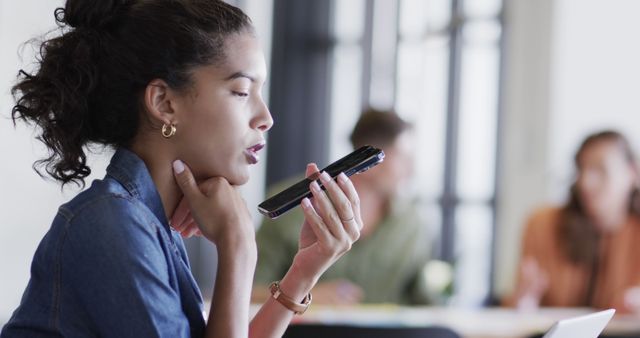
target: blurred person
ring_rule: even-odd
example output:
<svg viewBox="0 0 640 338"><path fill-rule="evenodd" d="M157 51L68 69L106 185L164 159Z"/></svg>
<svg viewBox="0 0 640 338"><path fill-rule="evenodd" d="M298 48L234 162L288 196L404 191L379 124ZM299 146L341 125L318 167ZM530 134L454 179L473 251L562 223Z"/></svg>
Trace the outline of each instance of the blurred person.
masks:
<svg viewBox="0 0 640 338"><path fill-rule="evenodd" d="M619 313L640 312L640 199L638 166L629 143L623 135L614 131L603 131L587 137L580 146L574 160L577 173L576 179L570 190L569 200L563 207L544 208L535 212L527 224L522 241L522 252L515 292L507 299L507 304L523 309L534 309L540 306L555 307L577 307L616 308Z"/></svg>
<svg viewBox="0 0 640 338"><path fill-rule="evenodd" d="M413 204L397 196L412 175L413 161L415 151L410 124L404 121L393 111L368 110L362 113L353 130L350 139L354 150L366 144L383 149L386 155L384 161L364 174L350 177L360 196L363 225L360 239L345 256L326 272L314 288L314 302L328 304L383 303L424 304L429 300L422 271L430 256L430 245L426 225L419 216ZM253 302L263 301L268 294L264 292L265 286L287 269L296 251L302 215L298 208L274 220L265 219L257 233L258 257L253 296ZM282 190L300 178L275 185L270 191L270 196Z"/></svg>

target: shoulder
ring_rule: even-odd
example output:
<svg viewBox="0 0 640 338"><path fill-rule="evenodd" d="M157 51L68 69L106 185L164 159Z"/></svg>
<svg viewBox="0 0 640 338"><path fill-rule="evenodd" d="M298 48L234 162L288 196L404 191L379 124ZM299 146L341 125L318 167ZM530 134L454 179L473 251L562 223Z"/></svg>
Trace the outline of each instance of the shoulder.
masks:
<svg viewBox="0 0 640 338"><path fill-rule="evenodd" d="M143 203L129 196L114 194L105 194L86 201L80 205L74 206L65 205L60 208L59 213L66 219L68 226L68 230L79 231L87 228L93 233L103 233L112 230L118 231L130 229L132 225L140 225L144 230L151 231L157 226L159 222Z"/></svg>
<svg viewBox="0 0 640 338"><path fill-rule="evenodd" d="M528 219L526 226L521 236L523 248L524 252L531 251L541 252L550 250L549 243L557 243L558 237L557 237L562 209L560 207L552 206L545 206L535 210L531 214Z"/></svg>
<svg viewBox="0 0 640 338"><path fill-rule="evenodd" d="M558 225L560 217L561 217L562 209L561 207L553 206L545 206L535 209L529 216L527 222L527 229L547 229L554 228Z"/></svg>
<svg viewBox="0 0 640 338"><path fill-rule="evenodd" d="M409 232L420 231L426 231L428 227L427 217L418 205L418 201L409 199L400 198L393 200L390 212L385 219L385 224L390 224L396 227L401 227Z"/></svg>
<svg viewBox="0 0 640 338"><path fill-rule="evenodd" d="M106 187L98 187L94 184L91 188L79 195L70 202L62 206L59 210L55 226L61 227L64 234L65 251L80 252L86 252L107 250L111 252L120 251L130 253L142 250L157 249L163 228L161 223L146 206L143 202L125 193Z"/></svg>
<svg viewBox="0 0 640 338"><path fill-rule="evenodd" d="M143 202L132 196L115 181L107 179L102 181L94 181L90 188L82 192L69 202L61 206L58 213L65 218L70 225L76 226L80 226L88 224L100 224L113 226L118 225L123 225L129 222L135 222L148 225L159 222L153 214Z"/></svg>

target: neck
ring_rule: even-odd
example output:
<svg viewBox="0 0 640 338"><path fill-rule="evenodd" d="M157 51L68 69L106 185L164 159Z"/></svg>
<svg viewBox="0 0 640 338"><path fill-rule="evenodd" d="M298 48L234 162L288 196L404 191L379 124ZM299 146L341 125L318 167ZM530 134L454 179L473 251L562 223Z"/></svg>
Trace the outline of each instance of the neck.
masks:
<svg viewBox="0 0 640 338"><path fill-rule="evenodd" d="M624 208L619 208L619 210L611 210L598 216L594 217L594 221L596 225L601 231L605 233L609 233L614 232L622 228L627 221L628 217L628 211L626 207Z"/></svg>
<svg viewBox="0 0 640 338"><path fill-rule="evenodd" d="M182 197L182 193L176 182L173 174L172 163L175 159L173 153L167 148L160 147L157 144L153 144L142 142L136 142L130 149L139 156L144 162L147 168L159 194L167 219L169 220L174 211L178 205ZM164 151L158 151L159 147Z"/></svg>

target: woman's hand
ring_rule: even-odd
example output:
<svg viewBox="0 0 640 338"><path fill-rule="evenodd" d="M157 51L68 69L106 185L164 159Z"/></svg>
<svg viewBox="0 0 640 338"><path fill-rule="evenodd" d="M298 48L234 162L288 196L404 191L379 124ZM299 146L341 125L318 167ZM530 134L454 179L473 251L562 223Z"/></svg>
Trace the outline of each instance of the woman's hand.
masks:
<svg viewBox="0 0 640 338"><path fill-rule="evenodd" d="M624 295L624 305L620 307L616 307L620 313L630 313L640 315L640 286L635 286L637 287L632 287L625 290Z"/></svg>
<svg viewBox="0 0 640 338"><path fill-rule="evenodd" d="M353 243L359 238L363 223L360 211L360 203L358 195L352 183L344 174L340 174L336 182L325 173L319 174L316 164L308 164L306 172L307 177L319 178L326 190L324 193L315 181L311 183L310 188L313 196L312 200L304 199L301 204L305 217L300 236L299 245L299 250L294 259L293 268L297 269L302 272L302 275L315 280L339 258L350 249Z"/></svg>
<svg viewBox="0 0 640 338"><path fill-rule="evenodd" d="M255 247L255 230L247 207L238 190L222 177L213 177L198 185L195 180L189 168L182 162L178 160L173 163L176 180L184 195L183 199L171 218L175 229L179 231L184 235L192 235L200 231L202 235L218 246L223 245L249 244ZM191 219L195 220L198 230L194 229Z"/></svg>
<svg viewBox="0 0 640 338"><path fill-rule="evenodd" d="M364 297L364 291L357 285L347 280L341 279L318 283L313 289L313 300L315 304L342 305L351 305L361 303Z"/></svg>
<svg viewBox="0 0 640 338"><path fill-rule="evenodd" d="M186 222L186 228L189 228L188 217L193 217L199 229L205 237L216 245L218 256L217 272L212 301L205 333L205 337L247 337L250 296L257 255L255 240L255 231L246 204L235 187L222 177L210 178L198 185L189 168L182 161L178 160L173 163L174 175L188 205L189 213L179 206L174 216L179 227ZM177 219L182 218L183 223Z"/></svg>
<svg viewBox="0 0 640 338"><path fill-rule="evenodd" d="M298 251L294 258L292 265L280 282L280 289L284 295L294 299L302 300L311 290L322 273L351 248L352 244L359 238L362 225L362 218L360 214L360 203L358 195L351 181L343 173L339 176L336 182L325 174L318 176L318 169L313 163L307 166L306 176L314 180L310 187L313 197L311 202L307 197L301 203L305 218L300 235ZM294 313L287 307L271 296L251 321L250 336L270 334L274 336L282 336ZM326 189L326 193L322 191L315 180L319 177Z"/></svg>
<svg viewBox="0 0 640 338"><path fill-rule="evenodd" d="M520 283L519 288L516 292L517 298L517 308L520 310L534 310L538 308L542 298L548 289L549 285L549 279L548 274L544 271L535 258L531 257L525 257L520 268Z"/></svg>
<svg viewBox="0 0 640 338"><path fill-rule="evenodd" d="M170 220L170 225L174 230L179 232L183 238L189 238L193 236L203 236L197 224L193 218L186 198L183 197L180 202L178 206L174 212Z"/></svg>

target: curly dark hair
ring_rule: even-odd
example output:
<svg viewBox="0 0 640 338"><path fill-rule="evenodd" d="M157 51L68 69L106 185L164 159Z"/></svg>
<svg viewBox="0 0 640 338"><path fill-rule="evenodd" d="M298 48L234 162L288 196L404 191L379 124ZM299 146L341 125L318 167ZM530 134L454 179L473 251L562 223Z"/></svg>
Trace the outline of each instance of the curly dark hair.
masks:
<svg viewBox="0 0 640 338"><path fill-rule="evenodd" d="M191 72L194 67L216 63L224 59L224 41L230 34L253 31L251 20L241 10L218 0L104 0L98 1L68 0L63 8L57 8L54 12L60 35L41 43L37 59L38 67L34 74L21 69L12 93L16 103L12 110L13 121L20 119L34 124L42 129L38 137L49 149L49 156L36 162L33 169L42 177L41 167L45 167L46 173L64 185L71 181L84 186L84 179L90 174L85 151L87 147L94 144L117 147L128 147L138 131L143 93L150 80L162 79L171 87L177 90L187 89L192 83Z"/></svg>
<svg viewBox="0 0 640 338"><path fill-rule="evenodd" d="M559 237L563 245L562 246L570 260L576 264L584 264L589 265L595 260L598 253L598 246L600 234L590 218L588 217L580 200L576 181L570 188L570 194L568 202L561 210L559 232ZM580 170L580 158L585 151L595 144L601 142L612 142L618 146L625 156L628 162L632 164L636 163L635 155L628 141L621 133L615 131L607 130L590 135L586 138L580 146L574 158L574 164L577 170ZM637 186L633 188L630 198L629 213L636 216L640 217L640 191Z"/></svg>

